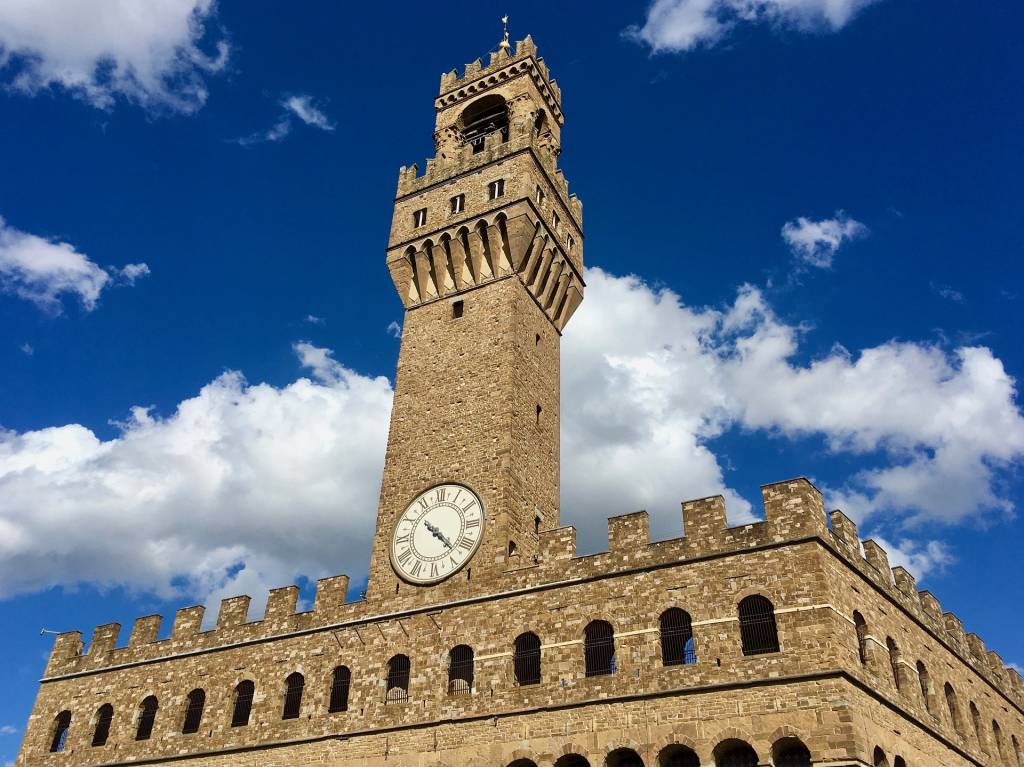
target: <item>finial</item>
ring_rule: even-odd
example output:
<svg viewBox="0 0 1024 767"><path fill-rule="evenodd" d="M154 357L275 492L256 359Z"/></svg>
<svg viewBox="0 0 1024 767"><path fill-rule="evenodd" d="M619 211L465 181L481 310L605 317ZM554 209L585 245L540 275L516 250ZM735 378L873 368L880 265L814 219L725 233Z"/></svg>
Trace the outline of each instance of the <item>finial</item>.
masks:
<svg viewBox="0 0 1024 767"><path fill-rule="evenodd" d="M509 18L507 14L502 16L503 30L503 38L498 49L510 53L511 47L509 40L508 20Z"/></svg>

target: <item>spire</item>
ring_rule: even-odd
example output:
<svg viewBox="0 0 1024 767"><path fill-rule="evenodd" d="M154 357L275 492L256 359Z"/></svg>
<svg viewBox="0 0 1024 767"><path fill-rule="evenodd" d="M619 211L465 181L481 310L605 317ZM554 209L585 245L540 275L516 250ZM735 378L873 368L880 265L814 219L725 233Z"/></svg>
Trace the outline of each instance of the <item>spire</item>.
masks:
<svg viewBox="0 0 1024 767"><path fill-rule="evenodd" d="M507 14L502 17L503 29L503 38L499 46L499 50L509 54L511 50L511 46L509 40L508 20L509 18Z"/></svg>

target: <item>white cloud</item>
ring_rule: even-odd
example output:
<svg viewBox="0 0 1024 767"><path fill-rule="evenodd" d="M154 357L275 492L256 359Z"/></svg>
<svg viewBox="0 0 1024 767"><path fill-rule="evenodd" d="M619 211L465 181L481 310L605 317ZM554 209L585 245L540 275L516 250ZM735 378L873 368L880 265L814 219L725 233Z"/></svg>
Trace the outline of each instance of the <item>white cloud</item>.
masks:
<svg viewBox="0 0 1024 767"><path fill-rule="evenodd" d="M388 325L386 329L389 335L393 336L395 338L401 338L402 332L402 326L396 321L391 321Z"/></svg>
<svg viewBox="0 0 1024 767"><path fill-rule="evenodd" d="M624 33L627 37L650 47L653 52L680 52L702 47L710 47L720 42L740 23L768 23L778 27L794 29L805 32L841 30L857 13L879 0L655 0L650 6L643 24L629 27Z"/></svg>
<svg viewBox="0 0 1024 767"><path fill-rule="evenodd" d="M60 313L62 308L61 297L65 295L76 296L87 311L94 309L102 291L111 284L114 277L119 277L128 284L133 284L138 277L150 273L146 264L130 264L119 270L106 271L67 243L22 232L10 226L0 216L0 290L21 297L52 313Z"/></svg>
<svg viewBox="0 0 1024 767"><path fill-rule="evenodd" d="M866 236L869 232L868 228L860 222L850 218L841 210L836 212L834 218L815 221L802 216L783 225L781 235L795 256L806 265L826 269L831 267L835 255L844 242Z"/></svg>
<svg viewBox="0 0 1024 767"><path fill-rule="evenodd" d="M13 726L9 725L0 726L0 734L5 735L17 734L19 730Z"/></svg>
<svg viewBox="0 0 1024 767"><path fill-rule="evenodd" d="M322 325L326 322L325 318L320 317L310 314L309 314L304 318L304 322L308 324Z"/></svg>
<svg viewBox="0 0 1024 767"><path fill-rule="evenodd" d="M204 78L225 69L229 48L225 39L211 39L206 30L215 12L215 0L6 0L0 4L0 74L13 89L29 94L51 87L61 87L99 108L110 108L119 96L147 107L190 113L202 107L208 96Z"/></svg>
<svg viewBox="0 0 1024 767"><path fill-rule="evenodd" d="M966 300L963 293L947 285L938 284L934 282L930 282L930 287L933 293L942 298L958 303L962 303Z"/></svg>
<svg viewBox="0 0 1024 767"><path fill-rule="evenodd" d="M885 550L891 567L902 566L920 581L933 572L941 572L950 566L956 561L946 544L933 540L922 544L911 540L901 540L897 544L875 535L873 539L881 548Z"/></svg>
<svg viewBox="0 0 1024 767"><path fill-rule="evenodd" d="M232 141L243 146L279 141L290 135L292 128L292 118L296 117L305 124L330 132L335 130L335 126L314 102L313 97L306 95L292 95L279 102L284 111L269 129L258 131Z"/></svg>
<svg viewBox="0 0 1024 767"><path fill-rule="evenodd" d="M34 347L26 341L19 347L22 352L27 356L34 356Z"/></svg>

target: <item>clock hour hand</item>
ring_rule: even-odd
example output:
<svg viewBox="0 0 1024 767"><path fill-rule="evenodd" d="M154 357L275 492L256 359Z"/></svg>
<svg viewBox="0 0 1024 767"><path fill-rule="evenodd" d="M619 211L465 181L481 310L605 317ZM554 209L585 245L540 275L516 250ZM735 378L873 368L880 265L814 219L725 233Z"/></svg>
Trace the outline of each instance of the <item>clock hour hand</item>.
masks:
<svg viewBox="0 0 1024 767"><path fill-rule="evenodd" d="M428 521L424 520L424 525L433 536L444 543L449 549L454 548L452 543L448 539L439 529Z"/></svg>

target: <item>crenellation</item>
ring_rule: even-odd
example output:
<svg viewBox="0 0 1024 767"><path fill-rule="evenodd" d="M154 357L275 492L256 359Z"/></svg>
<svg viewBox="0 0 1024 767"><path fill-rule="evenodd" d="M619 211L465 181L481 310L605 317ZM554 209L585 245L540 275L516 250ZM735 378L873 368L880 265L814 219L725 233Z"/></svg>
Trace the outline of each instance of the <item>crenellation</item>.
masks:
<svg viewBox="0 0 1024 767"><path fill-rule="evenodd" d="M44 674L48 676L60 673L60 669L66 667L69 661L75 661L82 656L83 648L82 631L75 630L60 633L56 636L52 647Z"/></svg>
<svg viewBox="0 0 1024 767"><path fill-rule="evenodd" d="M874 574L885 587L892 587L892 575L887 553L884 549L873 540L869 539L862 542L862 546L864 553L864 559L874 568Z"/></svg>
<svg viewBox="0 0 1024 767"><path fill-rule="evenodd" d="M217 631L222 631L246 624L248 620L248 613L251 599L247 594L223 599L221 601L216 624Z"/></svg>
<svg viewBox="0 0 1024 767"><path fill-rule="evenodd" d="M86 654L90 659L107 654L113 651L117 643L121 628L119 623L114 622L95 627Z"/></svg>
<svg viewBox="0 0 1024 767"><path fill-rule="evenodd" d="M298 600L299 590L297 586L292 585L274 589L269 591L264 618L265 627L273 633L290 627L291 619L295 616Z"/></svg>
<svg viewBox="0 0 1024 767"><path fill-rule="evenodd" d="M973 632L968 632L965 634L968 647L972 658L979 668L984 669L988 669L988 660L986 648L984 643L980 636Z"/></svg>
<svg viewBox="0 0 1024 767"><path fill-rule="evenodd" d="M687 501L682 504L682 511L684 534L688 542L703 541L711 542L720 538L722 533L728 526L724 497L719 495Z"/></svg>
<svg viewBox="0 0 1024 767"><path fill-rule="evenodd" d="M205 607L201 604L177 609L172 627L171 638L173 642L178 643L191 640L200 633L205 611Z"/></svg>
<svg viewBox="0 0 1024 767"><path fill-rule="evenodd" d="M158 614L138 617L133 625L129 640L129 647L134 648L151 643L156 641L162 622L162 616Z"/></svg>
<svg viewBox="0 0 1024 767"><path fill-rule="evenodd" d="M943 621L946 631L947 641L951 644L961 657L965 658L969 657L969 653L967 641L962 622L953 612L945 612L943 615Z"/></svg>
<svg viewBox="0 0 1024 767"><path fill-rule="evenodd" d="M894 583L898 591L908 598L912 604L920 604L916 585L916 581L913 575L902 566L892 567L892 572Z"/></svg>
<svg viewBox="0 0 1024 767"><path fill-rule="evenodd" d="M766 521L774 541L790 540L798 537L813 536L826 537L828 531L822 495L818 489L806 478L801 477L791 480L763 485L761 491Z"/></svg>
<svg viewBox="0 0 1024 767"><path fill-rule="evenodd" d="M609 553L624 554L629 558L632 554L634 557L645 550L649 544L649 516L646 510L608 518L608 531Z"/></svg>
<svg viewBox="0 0 1024 767"><path fill-rule="evenodd" d="M833 510L829 514L833 539L839 544L841 549L846 556L860 558L860 543L857 526L846 514L839 510Z"/></svg>
<svg viewBox="0 0 1024 767"><path fill-rule="evenodd" d="M538 551L539 558L542 563L550 563L558 561L571 560L575 558L577 549L576 540L576 529L572 525L553 529L540 531Z"/></svg>
<svg viewBox="0 0 1024 767"><path fill-rule="evenodd" d="M925 615L929 617L934 622L935 626L942 626L942 610L940 602L932 593L927 590L922 590L918 592L920 602Z"/></svg>
<svg viewBox="0 0 1024 767"><path fill-rule="evenodd" d="M313 611L319 623L331 623L340 615L346 603L346 596L349 584L349 578L346 574L318 579L316 586Z"/></svg>

